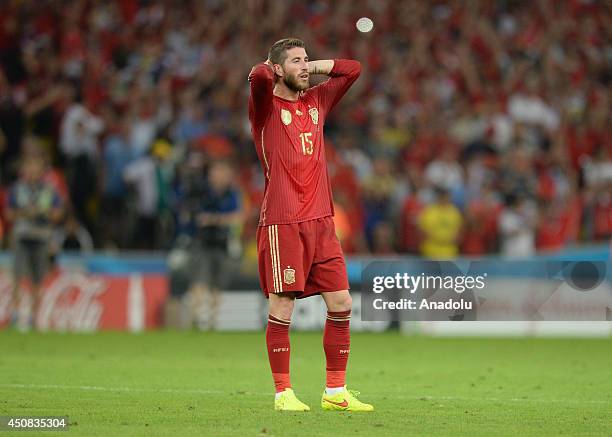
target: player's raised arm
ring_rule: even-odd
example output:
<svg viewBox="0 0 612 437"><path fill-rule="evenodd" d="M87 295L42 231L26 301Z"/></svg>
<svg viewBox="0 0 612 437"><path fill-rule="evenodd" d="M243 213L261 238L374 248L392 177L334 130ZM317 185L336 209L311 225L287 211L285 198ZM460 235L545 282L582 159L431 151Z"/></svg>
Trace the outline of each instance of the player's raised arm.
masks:
<svg viewBox="0 0 612 437"><path fill-rule="evenodd" d="M255 127L259 128L265 123L272 109L273 92L274 84L274 74L270 60L258 64L253 67L248 77L250 84L249 111L249 116Z"/></svg>
<svg viewBox="0 0 612 437"><path fill-rule="evenodd" d="M334 60L317 60L308 62L308 66L309 74L318 74L329 75L332 70L334 66Z"/></svg>
<svg viewBox="0 0 612 437"><path fill-rule="evenodd" d="M323 74L327 75L331 78L316 87L319 89L319 98L321 103L329 112L346 92L359 76L361 71L361 63L355 60L337 59L335 60L319 60L309 62L309 72L312 74Z"/></svg>

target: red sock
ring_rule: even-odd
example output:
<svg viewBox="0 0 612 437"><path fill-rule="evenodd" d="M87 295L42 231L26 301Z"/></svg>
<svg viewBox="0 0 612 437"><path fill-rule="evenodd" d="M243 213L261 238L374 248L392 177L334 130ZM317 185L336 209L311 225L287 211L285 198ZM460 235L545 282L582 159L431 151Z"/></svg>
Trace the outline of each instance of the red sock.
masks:
<svg viewBox="0 0 612 437"><path fill-rule="evenodd" d="M277 393L283 391L287 388L291 388L289 372L290 354L290 350L289 331L290 321L285 320L269 315L266 336L266 340L270 365Z"/></svg>
<svg viewBox="0 0 612 437"><path fill-rule="evenodd" d="M351 310L339 312L327 312L327 317L324 331L323 342L326 359L326 386L330 388L339 387L343 387L345 383L346 368L350 349L350 333L349 326Z"/></svg>

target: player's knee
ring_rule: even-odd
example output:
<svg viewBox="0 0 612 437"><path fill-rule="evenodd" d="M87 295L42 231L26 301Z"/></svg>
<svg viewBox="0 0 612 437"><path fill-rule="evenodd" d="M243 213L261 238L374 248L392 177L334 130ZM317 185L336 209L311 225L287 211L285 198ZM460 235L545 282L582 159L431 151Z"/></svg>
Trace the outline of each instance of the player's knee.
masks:
<svg viewBox="0 0 612 437"><path fill-rule="evenodd" d="M347 311L351 310L352 306L352 298L347 290L340 292L330 293L331 298L327 308L331 311Z"/></svg>
<svg viewBox="0 0 612 437"><path fill-rule="evenodd" d="M348 291L345 294L344 298L341 300L341 304L342 310L340 311L348 311L352 309L352 298Z"/></svg>
<svg viewBox="0 0 612 437"><path fill-rule="evenodd" d="M287 297L270 297L269 304L269 313L274 316L286 320L290 320L292 315L295 299Z"/></svg>

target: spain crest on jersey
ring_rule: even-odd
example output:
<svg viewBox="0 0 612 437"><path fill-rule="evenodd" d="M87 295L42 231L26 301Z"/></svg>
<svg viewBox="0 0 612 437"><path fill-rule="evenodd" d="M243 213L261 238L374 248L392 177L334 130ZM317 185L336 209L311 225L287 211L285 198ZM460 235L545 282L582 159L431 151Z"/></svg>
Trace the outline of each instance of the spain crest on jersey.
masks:
<svg viewBox="0 0 612 437"><path fill-rule="evenodd" d="M285 125L289 125L291 123L292 119L291 113L288 111L284 109L281 109L281 119L282 121Z"/></svg>
<svg viewBox="0 0 612 437"><path fill-rule="evenodd" d="M309 109L309 113L311 117L313 124L318 125L318 110L316 107L314 108Z"/></svg>
<svg viewBox="0 0 612 437"><path fill-rule="evenodd" d="M284 273L283 277L284 283L289 285L294 283L295 281L295 270L291 268L286 268L283 273Z"/></svg>

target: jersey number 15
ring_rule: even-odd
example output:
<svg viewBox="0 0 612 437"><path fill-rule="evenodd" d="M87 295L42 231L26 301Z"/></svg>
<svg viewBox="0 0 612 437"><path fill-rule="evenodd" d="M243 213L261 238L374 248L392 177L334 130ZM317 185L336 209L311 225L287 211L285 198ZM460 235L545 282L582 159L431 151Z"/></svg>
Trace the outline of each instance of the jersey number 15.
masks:
<svg viewBox="0 0 612 437"><path fill-rule="evenodd" d="M301 140L302 148L304 156L305 155L311 155L313 154L314 146L311 138L313 133L309 132L305 132L307 133L300 133L299 136Z"/></svg>

